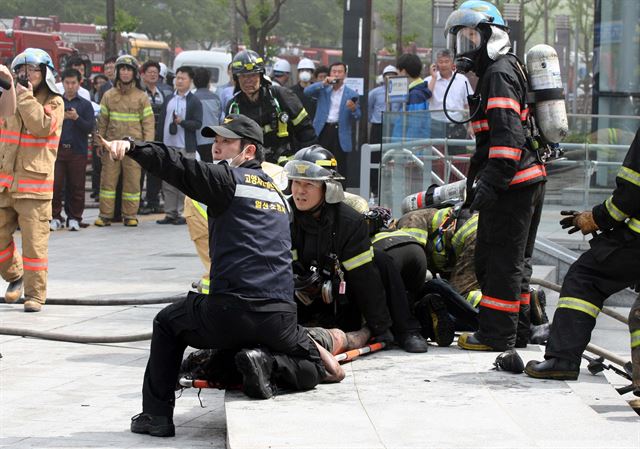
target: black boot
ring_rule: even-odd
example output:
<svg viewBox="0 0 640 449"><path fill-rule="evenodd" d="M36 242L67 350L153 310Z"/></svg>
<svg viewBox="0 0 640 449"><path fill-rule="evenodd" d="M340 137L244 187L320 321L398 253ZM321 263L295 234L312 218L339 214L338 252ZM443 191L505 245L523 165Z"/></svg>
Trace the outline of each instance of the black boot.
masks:
<svg viewBox="0 0 640 449"><path fill-rule="evenodd" d="M274 394L274 389L271 382L272 373L275 360L267 351L260 349L243 349L235 355L235 363L243 378L243 390L246 395L253 398L262 399L266 399L271 398Z"/></svg>
<svg viewBox="0 0 640 449"><path fill-rule="evenodd" d="M449 314L444 300L439 294L430 294L425 296L428 306L433 333L434 337L432 338L439 346L444 347L451 345L455 335L454 323Z"/></svg>
<svg viewBox="0 0 640 449"><path fill-rule="evenodd" d="M531 319L531 324L536 325L541 325L550 322L546 313L546 295L543 289L531 289L530 303L531 309L530 315Z"/></svg>
<svg viewBox="0 0 640 449"><path fill-rule="evenodd" d="M467 350L480 351L491 351L500 352L501 350L485 344L483 343L477 338L475 333L464 333L459 337L458 342L458 346L463 349Z"/></svg>
<svg viewBox="0 0 640 449"><path fill-rule="evenodd" d="M530 330L530 337L529 341L533 344L546 345L547 340L549 339L550 329L550 323L546 323L541 325L531 325Z"/></svg>
<svg viewBox="0 0 640 449"><path fill-rule="evenodd" d="M175 428L171 417L165 416L153 415L146 413L141 413L131 418L131 424L130 429L132 433L147 434L159 437L171 437L175 436Z"/></svg>
<svg viewBox="0 0 640 449"><path fill-rule="evenodd" d="M416 332L409 332L404 334L399 335L397 342L406 352L415 353L423 353L428 351L428 345L425 339L420 335Z"/></svg>
<svg viewBox="0 0 640 449"><path fill-rule="evenodd" d="M555 358L551 358L540 362L538 361L529 361L526 366L525 373L531 377L542 379L567 380L577 380L579 373L579 363L568 361L570 360Z"/></svg>

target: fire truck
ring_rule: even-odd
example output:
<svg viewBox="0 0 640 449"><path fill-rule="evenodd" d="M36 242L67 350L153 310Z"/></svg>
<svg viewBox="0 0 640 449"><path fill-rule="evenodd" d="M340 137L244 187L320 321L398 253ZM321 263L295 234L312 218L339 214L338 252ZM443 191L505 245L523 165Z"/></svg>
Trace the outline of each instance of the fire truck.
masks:
<svg viewBox="0 0 640 449"><path fill-rule="evenodd" d="M13 30L0 30L0 61L9 65L15 56L30 47L43 49L51 56L56 69L60 70L64 67L68 57L74 53L74 49L67 47L59 36L49 33Z"/></svg>

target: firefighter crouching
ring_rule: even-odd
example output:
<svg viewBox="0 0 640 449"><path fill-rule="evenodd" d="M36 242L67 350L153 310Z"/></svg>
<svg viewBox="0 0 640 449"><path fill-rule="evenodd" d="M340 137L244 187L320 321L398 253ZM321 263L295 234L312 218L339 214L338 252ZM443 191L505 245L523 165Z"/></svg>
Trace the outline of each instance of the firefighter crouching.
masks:
<svg viewBox="0 0 640 449"><path fill-rule="evenodd" d="M561 290L557 308L552 321L549 339L547 343L544 362L531 361L527 364L525 372L531 377L562 380L574 380L578 378L581 355L589 342L598 315L608 297L625 288L637 284L640 279L640 194L640 132L639 128L616 178L616 188L609 198L589 211L562 211L566 216L561 222L563 228L570 228L569 233L580 231L585 235L598 231L602 232L590 241L591 248L579 257L566 274ZM637 300L630 315L631 346L634 362L634 377L635 393L640 394L639 352L640 346L640 319Z"/></svg>
<svg viewBox="0 0 640 449"><path fill-rule="evenodd" d="M49 222L52 213L51 204L53 193L54 166L63 122L64 106L62 98L55 85L54 65L49 55L41 49L29 48L12 60L11 69L18 75L17 96L17 108L15 114L1 121L0 132L0 236L0 274L9 284L5 296L5 302L14 303L25 293L24 312L39 312L45 302L48 267L48 254ZM22 237L22 255L17 251L12 235L19 225Z"/></svg>
<svg viewBox="0 0 640 449"><path fill-rule="evenodd" d="M97 123L97 132L107 140L121 139L126 136L145 141L153 141L155 134L155 125L153 111L147 96L140 86L140 76L138 72L138 63L135 58L129 55L122 55L116 61L116 79L114 88L107 91L102 98ZM113 161L106 151L101 157L102 163L100 194L100 208L99 217L94 224L99 227L110 226L114 215L117 183L121 172L123 177L122 210L124 225L134 227L138 225L137 215L140 199L140 187L141 169L139 164L129 157L121 161Z"/></svg>

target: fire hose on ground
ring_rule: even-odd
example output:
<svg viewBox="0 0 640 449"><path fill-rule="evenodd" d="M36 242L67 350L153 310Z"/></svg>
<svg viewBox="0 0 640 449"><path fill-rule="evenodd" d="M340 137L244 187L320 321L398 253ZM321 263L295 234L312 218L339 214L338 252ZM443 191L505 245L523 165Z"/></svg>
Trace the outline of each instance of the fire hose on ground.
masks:
<svg viewBox="0 0 640 449"><path fill-rule="evenodd" d="M107 336L77 335L46 331L39 331L27 328L19 328L0 326L0 335L6 335L36 338L48 340L74 343L93 344L105 344L122 343L151 340L152 332L137 334ZM146 299L110 299L106 298L90 299L62 298L52 298L47 300L47 305L69 305L82 306L86 305L107 306L150 305L173 303L185 298L184 294L166 297Z"/></svg>

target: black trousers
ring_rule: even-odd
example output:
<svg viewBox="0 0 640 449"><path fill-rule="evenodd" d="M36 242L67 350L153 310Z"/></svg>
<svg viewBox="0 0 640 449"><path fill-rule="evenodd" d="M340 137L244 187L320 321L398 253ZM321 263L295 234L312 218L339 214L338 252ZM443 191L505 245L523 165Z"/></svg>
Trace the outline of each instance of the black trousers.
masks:
<svg viewBox="0 0 640 449"><path fill-rule="evenodd" d="M154 319L150 355L145 372L142 391L143 397L143 412L163 416L172 416L175 400L174 391L184 352L187 346L202 349L237 350L262 346L268 348L275 357L274 379L277 383L295 390L306 390L314 388L326 374L317 348L303 327L298 326L296 312L259 312L237 309L216 303L216 298L190 292L186 299L168 306L158 313Z"/></svg>
<svg viewBox="0 0 640 449"><path fill-rule="evenodd" d="M396 266L392 257L386 252L382 250L374 248L374 261L380 273L382 282L384 287L387 304L392 321L392 331L396 336L408 333L419 332L421 328L420 324L411 311L410 302L407 293L406 285L403 281L400 270ZM398 265L402 265L401 261L398 261Z"/></svg>
<svg viewBox="0 0 640 449"><path fill-rule="evenodd" d="M640 281L640 235L623 226L612 231L603 233L591 240L591 248L581 256L569 269L564 279L557 308L551 326L549 339L547 343L545 358L562 358L579 363L582 354L590 340L591 333L596 323L596 318L603 306L605 300L613 294Z"/></svg>
<svg viewBox="0 0 640 449"><path fill-rule="evenodd" d="M545 188L544 182L531 185L499 193L498 198L494 206L482 210L479 215L475 256L475 270L483 296L480 306L479 317L479 329L476 335L479 340L495 349L504 350L511 348L515 345L518 326L529 327L524 318L528 313L529 282L531 274L531 257L543 204Z"/></svg>
<svg viewBox="0 0 640 449"><path fill-rule="evenodd" d="M142 190L146 176L146 188L145 201L147 206L159 207L160 203L160 193L162 186L162 180L158 177L148 172L142 168L140 185Z"/></svg>
<svg viewBox="0 0 640 449"><path fill-rule="evenodd" d="M380 123L371 123L370 128L369 140L368 144L381 144L382 142L382 124Z"/></svg>
<svg viewBox="0 0 640 449"><path fill-rule="evenodd" d="M420 295L425 283L427 267L427 260L426 255L422 246L416 243L410 243L386 249L386 252L391 258L395 267L400 274L410 302L412 307Z"/></svg>
<svg viewBox="0 0 640 449"><path fill-rule="evenodd" d="M347 154L342 150L339 139L339 129L337 124L332 124L326 123L318 137L318 143L333 154L336 159L338 165L337 170L341 175L346 176L348 172L347 161Z"/></svg>

